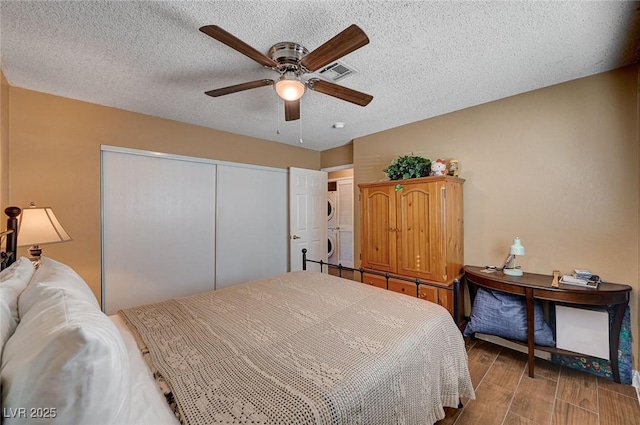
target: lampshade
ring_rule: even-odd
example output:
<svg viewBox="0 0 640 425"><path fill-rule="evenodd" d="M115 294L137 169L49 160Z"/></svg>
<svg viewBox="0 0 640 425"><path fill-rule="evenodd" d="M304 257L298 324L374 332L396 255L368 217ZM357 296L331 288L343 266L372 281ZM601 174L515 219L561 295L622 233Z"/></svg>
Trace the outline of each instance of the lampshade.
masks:
<svg viewBox="0 0 640 425"><path fill-rule="evenodd" d="M275 89L277 93L280 97L286 101L294 101L299 99L303 96L306 87L305 84L294 77L285 75L283 75L281 79L277 81L275 85Z"/></svg>
<svg viewBox="0 0 640 425"><path fill-rule="evenodd" d="M525 250L524 245L523 247L520 240L517 236L513 241L513 245L511 245L510 250L510 254L517 255L525 255Z"/></svg>
<svg viewBox="0 0 640 425"><path fill-rule="evenodd" d="M38 207L33 206L23 209L20 217L18 229L18 247L49 244L70 241L72 239L60 224L53 211L50 207Z"/></svg>

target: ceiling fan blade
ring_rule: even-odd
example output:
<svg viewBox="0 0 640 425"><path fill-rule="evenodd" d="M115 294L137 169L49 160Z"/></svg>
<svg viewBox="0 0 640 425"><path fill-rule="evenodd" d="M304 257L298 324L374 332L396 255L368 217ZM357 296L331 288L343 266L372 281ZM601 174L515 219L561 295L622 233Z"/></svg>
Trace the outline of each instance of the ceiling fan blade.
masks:
<svg viewBox="0 0 640 425"><path fill-rule="evenodd" d="M233 35L216 25L208 25L200 28L199 30L204 33L226 45L234 49L262 65L268 68L273 68L277 67L277 63L273 60Z"/></svg>
<svg viewBox="0 0 640 425"><path fill-rule="evenodd" d="M265 79L259 80L226 87L212 90L205 92L206 95L213 97L216 97L251 89L271 85L275 82L272 81L274 80Z"/></svg>
<svg viewBox="0 0 640 425"><path fill-rule="evenodd" d="M300 117L300 99L293 101L285 101L285 121L291 121L298 120Z"/></svg>
<svg viewBox="0 0 640 425"><path fill-rule="evenodd" d="M346 29L305 56L299 63L309 71L313 72L359 48L369 43L369 39L362 29L355 25L351 25Z"/></svg>
<svg viewBox="0 0 640 425"><path fill-rule="evenodd" d="M369 104L373 98L373 96L342 86L319 79L310 79L307 84L309 88L315 91L353 103L360 106L365 106Z"/></svg>

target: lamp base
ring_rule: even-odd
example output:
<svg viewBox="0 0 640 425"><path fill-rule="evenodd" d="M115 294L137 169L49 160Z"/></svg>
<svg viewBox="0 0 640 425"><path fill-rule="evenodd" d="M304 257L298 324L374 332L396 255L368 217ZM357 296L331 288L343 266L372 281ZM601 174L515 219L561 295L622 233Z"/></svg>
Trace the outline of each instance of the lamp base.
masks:
<svg viewBox="0 0 640 425"><path fill-rule="evenodd" d="M42 250L38 245L34 245L30 247L29 251L30 257L31 255L30 260L36 269L38 268L41 262L41 256Z"/></svg>
<svg viewBox="0 0 640 425"><path fill-rule="evenodd" d="M517 268L505 268L502 270L504 274L512 276L521 276L523 275L523 271L521 269Z"/></svg>
<svg viewBox="0 0 640 425"><path fill-rule="evenodd" d="M42 251L42 250L39 245L34 245L29 248L29 254L34 258L39 259L41 255Z"/></svg>

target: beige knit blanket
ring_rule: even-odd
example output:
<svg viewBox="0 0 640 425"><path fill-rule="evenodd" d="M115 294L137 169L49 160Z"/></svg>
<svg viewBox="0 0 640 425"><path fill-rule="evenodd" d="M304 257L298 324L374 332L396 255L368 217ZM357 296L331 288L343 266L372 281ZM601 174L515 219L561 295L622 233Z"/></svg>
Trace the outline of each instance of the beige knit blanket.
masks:
<svg viewBox="0 0 640 425"><path fill-rule="evenodd" d="M463 338L448 312L436 304L317 272L294 272L198 295L119 311L136 337L158 381L163 385L180 421L190 425L219 424L365 424L431 424L444 417L443 406L457 407L460 396L474 398Z"/></svg>

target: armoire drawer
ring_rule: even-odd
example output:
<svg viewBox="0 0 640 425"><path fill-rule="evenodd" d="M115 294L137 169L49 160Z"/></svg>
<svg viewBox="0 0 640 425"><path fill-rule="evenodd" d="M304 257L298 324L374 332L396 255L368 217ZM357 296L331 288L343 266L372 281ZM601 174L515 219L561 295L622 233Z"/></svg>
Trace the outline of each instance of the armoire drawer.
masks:
<svg viewBox="0 0 640 425"><path fill-rule="evenodd" d="M453 312L454 308L454 303L453 292L449 290L443 288L438 290L438 304L447 309L448 311Z"/></svg>
<svg viewBox="0 0 640 425"><path fill-rule="evenodd" d="M419 289L419 298L425 300L438 304L442 306L451 312L453 311L454 304L453 299L453 292L444 288L438 288L431 286L421 285Z"/></svg>
<svg viewBox="0 0 640 425"><path fill-rule="evenodd" d="M374 275L366 273L364 273L363 283L373 286L380 287L378 288L386 289L386 278L382 276Z"/></svg>
<svg viewBox="0 0 640 425"><path fill-rule="evenodd" d="M445 288L439 288L422 284L420 286L417 294L420 299L436 303L444 307L451 312L453 311L453 294ZM413 283L390 278L388 285L388 290L414 297L416 297L416 285ZM386 277L365 273L363 283L387 290Z"/></svg>
<svg viewBox="0 0 640 425"><path fill-rule="evenodd" d="M412 283L402 281L390 278L388 284L388 290L396 292L414 297L416 296L416 285ZM387 289L386 278L383 276L373 275L365 273L364 281L363 283L374 286L384 289Z"/></svg>
<svg viewBox="0 0 640 425"><path fill-rule="evenodd" d="M425 300L435 303L438 303L438 288L437 288L430 286L424 285L420 285L419 290L419 298Z"/></svg>
<svg viewBox="0 0 640 425"><path fill-rule="evenodd" d="M417 289L415 284L398 280L389 279L389 290L414 297L417 295L416 290Z"/></svg>

